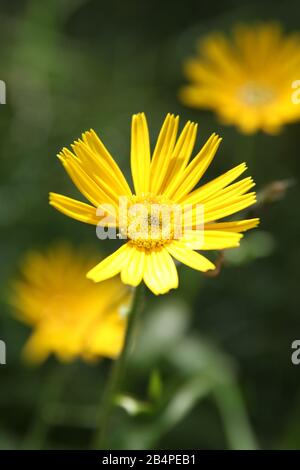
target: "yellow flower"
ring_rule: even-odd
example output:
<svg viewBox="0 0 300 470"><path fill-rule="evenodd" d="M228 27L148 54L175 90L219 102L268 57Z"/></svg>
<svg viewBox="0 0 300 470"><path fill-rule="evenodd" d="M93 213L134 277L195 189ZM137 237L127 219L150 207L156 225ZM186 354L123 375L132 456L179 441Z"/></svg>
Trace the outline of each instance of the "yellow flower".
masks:
<svg viewBox="0 0 300 470"><path fill-rule="evenodd" d="M300 77L300 34L291 34L284 36L279 25L271 23L248 26L240 25L235 27L230 39L221 33L212 34L203 39L198 45L198 56L185 62L185 73L191 84L183 87L180 93L180 97L183 103L191 107L211 109L216 112L222 123L236 125L241 131L248 134L261 130L271 134L277 133L283 124L298 120L300 116L300 106L293 101L293 86Z"/></svg>
<svg viewBox="0 0 300 470"><path fill-rule="evenodd" d="M125 326L125 321L122 315L122 309L128 307L131 297L127 288L116 278L97 285L87 279L85 275L87 270L94 263L84 258L83 254L79 254L68 245L59 244L44 253L36 252L29 253L22 264L22 278L13 284L11 303L15 308L19 319L31 326L34 330L24 349L25 358L31 362L40 363L53 353L62 361L68 361L78 357L86 359L93 359L99 356L113 358L117 357L123 344Z"/></svg>
<svg viewBox="0 0 300 470"><path fill-rule="evenodd" d="M242 231L255 227L258 223L258 219L254 219L231 222L216 222L217 220L230 215L253 204L256 196L254 192L246 194L254 185L252 178L248 177L236 183L230 184L246 170L246 164L242 163L221 176L199 188L194 189L213 159L221 140L217 135L213 134L194 158L190 160L197 133L197 125L188 121L177 139L178 117L168 114L161 129L153 154L151 159L148 129L145 114L136 114L132 120L131 149L131 167L134 190L133 194L119 168L93 130L87 132L72 146L74 153L65 148L60 154L59 158L73 181L82 194L90 201L91 205L86 204L55 193L50 193L50 204L65 214L75 219L92 224L115 225L119 228L121 236L128 239L120 248L88 272L87 276L97 283L121 273L121 279L126 285L137 286L143 280L153 293L162 294L178 286L177 270L173 258L197 270L204 272L215 268L214 264L196 250L215 250L239 246ZM180 234L182 224L172 212L173 206L187 212L188 217L184 219L184 232ZM204 211L204 226L197 230L198 204ZM172 213L167 222L161 213L153 213L158 208ZM125 215L120 213L120 197L128 205ZM103 217L102 209L115 217L107 223ZM137 214L136 206L144 208L141 214Z"/></svg>

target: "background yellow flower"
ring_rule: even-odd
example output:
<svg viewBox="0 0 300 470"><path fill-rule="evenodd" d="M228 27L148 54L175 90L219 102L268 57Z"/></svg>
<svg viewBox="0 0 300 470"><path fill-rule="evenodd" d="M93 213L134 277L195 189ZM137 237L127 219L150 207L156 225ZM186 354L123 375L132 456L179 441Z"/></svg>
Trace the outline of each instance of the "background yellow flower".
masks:
<svg viewBox="0 0 300 470"><path fill-rule="evenodd" d="M123 341L126 322L124 318L124 312L128 306L131 296L125 286L117 278L97 285L85 278L86 271L92 264L91 258L66 244L60 244L53 247L46 252L34 252L28 253L23 262L21 268L22 278L13 284L13 291L11 297L11 303L15 308L19 319L32 327L33 332L24 349L25 358L32 362L40 362L46 359L49 354L54 353L60 360L67 361L80 357L87 359L94 359L100 356L114 358L119 354Z"/></svg>
<svg viewBox="0 0 300 470"><path fill-rule="evenodd" d="M215 111L223 124L235 124L243 133L252 133L261 130L272 134L278 132L285 123L300 120L300 108L292 98L294 90L292 84L300 78L300 38L299 33L284 35L279 24L273 23L263 23L250 25L239 25L234 27L231 37L227 38L222 32L210 34L199 41L197 56L184 64L185 75L191 82L180 90L180 99L186 105L197 108L206 108Z"/></svg>

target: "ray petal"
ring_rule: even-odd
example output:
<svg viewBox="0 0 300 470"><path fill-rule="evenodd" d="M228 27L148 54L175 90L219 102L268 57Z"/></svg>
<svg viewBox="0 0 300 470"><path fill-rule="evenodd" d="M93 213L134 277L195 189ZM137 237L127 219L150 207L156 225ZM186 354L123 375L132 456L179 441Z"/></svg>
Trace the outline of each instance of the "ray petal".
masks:
<svg viewBox="0 0 300 470"><path fill-rule="evenodd" d="M229 184L240 176L247 168L246 164L242 163L218 177L212 180L194 191L186 196L181 197L179 201L183 204L192 204L203 203L220 190L224 188Z"/></svg>
<svg viewBox="0 0 300 470"><path fill-rule="evenodd" d="M179 173L168 187L166 191L168 197L172 198L176 202L181 199L193 189L203 175L213 159L221 141L221 140L217 135L213 134L208 140L201 150L191 162L184 171Z"/></svg>
<svg viewBox="0 0 300 470"><path fill-rule="evenodd" d="M237 232L242 232L257 227L260 221L259 218L254 218L252 219L248 219L236 221L224 222L214 223L210 223L205 225L205 229L210 230L225 231L230 232L228 231Z"/></svg>
<svg viewBox="0 0 300 470"><path fill-rule="evenodd" d="M162 250L155 252L154 260L154 267L156 271L156 275L159 280L159 283L161 287L161 293L165 293L174 288L178 288L178 278L177 269L174 262L172 258L169 254L166 249L162 249Z"/></svg>
<svg viewBox="0 0 300 470"><path fill-rule="evenodd" d="M186 247L185 244L179 241L175 241L166 248L172 256L179 261L184 264L194 269L204 272L215 269L215 265L202 255Z"/></svg>
<svg viewBox="0 0 300 470"><path fill-rule="evenodd" d="M144 113L140 113L132 116L131 140L131 167L133 182L136 194L144 193L149 191L150 177L150 148L148 127Z"/></svg>
<svg viewBox="0 0 300 470"><path fill-rule="evenodd" d="M112 207L111 212L115 214L115 211L118 207L115 201L110 198L109 195L104 192L84 171L80 166L76 158L67 158L64 156L60 155L58 156L67 172L75 185L84 196L96 207L97 207L103 204L111 205Z"/></svg>
<svg viewBox="0 0 300 470"><path fill-rule="evenodd" d="M87 273L87 278L92 280L95 282L100 282L106 279L108 279L116 275L120 272L127 261L129 257L130 251L127 244L124 244L117 250L112 254L104 259Z"/></svg>
<svg viewBox="0 0 300 470"><path fill-rule="evenodd" d="M144 281L150 290L156 295L163 294L167 293L170 289L178 287L178 279L177 270L174 262L170 256L165 249L157 251L153 251L146 253L145 260Z"/></svg>
<svg viewBox="0 0 300 470"><path fill-rule="evenodd" d="M159 135L151 163L151 174L150 187L151 191L155 193L159 193L163 181L166 176L174 148L175 143L177 134L179 118L174 116L175 115L168 114L164 122Z"/></svg>
<svg viewBox="0 0 300 470"><path fill-rule="evenodd" d="M123 267L121 273L121 280L126 284L133 286L139 285L143 278L144 271L145 257L145 253L143 250L139 250L133 247L129 247L130 253L128 259L126 263Z"/></svg>
<svg viewBox="0 0 300 470"><path fill-rule="evenodd" d="M162 185L161 191L166 191L173 180L183 173L189 161L193 151L196 139L197 133L198 125L192 122L188 121L181 133L176 144L169 164L167 173Z"/></svg>
<svg viewBox="0 0 300 470"><path fill-rule="evenodd" d="M111 173L115 174L121 187L121 193L129 196L131 195L131 191L127 182L121 170L102 142L96 133L92 128L90 131L85 132L82 136L83 140L95 153L101 159L106 162L111 169Z"/></svg>
<svg viewBox="0 0 300 470"><path fill-rule="evenodd" d="M100 218L96 216L96 209L95 207L68 197L55 193L51 192L49 195L49 203L58 210L64 214L74 219L87 223L95 225L99 224Z"/></svg>
<svg viewBox="0 0 300 470"><path fill-rule="evenodd" d="M221 250L235 247L239 246L240 239L242 238L242 235L238 233L214 230L186 230L183 237L180 241L184 243L186 247L195 250Z"/></svg>
<svg viewBox="0 0 300 470"><path fill-rule="evenodd" d="M94 151L90 147L85 141L79 139L71 146L80 161L83 169L87 173L96 181L99 186L114 198L118 200L119 197L124 195L131 196L131 192L129 186L124 184L123 179L118 172L106 159L102 158Z"/></svg>

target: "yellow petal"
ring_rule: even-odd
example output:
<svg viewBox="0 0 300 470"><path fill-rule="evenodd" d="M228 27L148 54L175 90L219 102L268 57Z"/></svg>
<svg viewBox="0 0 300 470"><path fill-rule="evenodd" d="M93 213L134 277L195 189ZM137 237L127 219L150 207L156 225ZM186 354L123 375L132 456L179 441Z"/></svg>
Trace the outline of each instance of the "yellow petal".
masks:
<svg viewBox="0 0 300 470"><path fill-rule="evenodd" d="M158 281L156 277L155 272L153 265L152 252L148 252L150 253L146 253L145 260L144 273L143 277L144 281L147 286L155 295L159 295L160 293L160 287Z"/></svg>
<svg viewBox="0 0 300 470"><path fill-rule="evenodd" d="M59 159L60 159L65 169L76 186L83 195L96 207L97 207L103 204L108 204L112 206L112 208L109 212L115 215L115 212L118 208L114 200L111 199L84 171L77 162L77 158L66 158L66 156L59 155Z"/></svg>
<svg viewBox="0 0 300 470"><path fill-rule="evenodd" d="M240 196L244 194L248 191L255 186L255 184L252 177L248 177L228 186L215 194L206 200L205 205L211 205L216 204L218 199L225 201L229 200L231 198Z"/></svg>
<svg viewBox="0 0 300 470"><path fill-rule="evenodd" d="M257 193L253 192L240 197L232 203L218 209L215 209L204 213L204 223L206 223L218 220L218 219L226 217L242 210L252 205L256 202L256 194Z"/></svg>
<svg viewBox="0 0 300 470"><path fill-rule="evenodd" d="M175 144L178 127L179 118L174 116L175 115L168 114L164 122L159 135L154 151L150 169L151 176L150 181L150 186L151 192L155 193L159 193L162 183L166 175L174 147Z"/></svg>
<svg viewBox="0 0 300 470"><path fill-rule="evenodd" d="M31 335L25 345L22 351L22 358L30 364L34 365L38 365L45 361L52 351L51 348L47 342L43 333L43 331L38 328Z"/></svg>
<svg viewBox="0 0 300 470"><path fill-rule="evenodd" d="M179 241L175 241L166 248L172 256L179 261L184 264L194 269L204 272L215 269L215 265L206 258L200 254L186 247L185 244Z"/></svg>
<svg viewBox="0 0 300 470"><path fill-rule="evenodd" d="M185 169L189 161L194 148L195 143L197 134L198 125L189 121L188 121L181 133L174 149L172 157L169 163L169 166L165 180L164 180L161 188L161 192L165 192L169 186L173 181L173 179L178 177Z"/></svg>
<svg viewBox="0 0 300 470"><path fill-rule="evenodd" d="M58 210L64 214L70 217L79 221L95 225L99 224L100 218L96 216L96 209L95 207L73 199L56 193L50 193L49 196L50 196L49 203Z"/></svg>
<svg viewBox="0 0 300 470"><path fill-rule="evenodd" d="M66 152L66 149L63 149L60 156L61 161L66 163L72 170L77 176L77 178L83 178L84 182L88 178L91 185L100 192L107 201L109 201L117 207L119 200L119 195L115 190L111 182L108 183L103 179L96 175L92 168L86 162L83 157L81 159L70 152L71 151ZM76 150L79 155L83 154L82 148L78 151L79 147L77 143L77 148Z"/></svg>
<svg viewBox="0 0 300 470"><path fill-rule="evenodd" d="M143 278L144 270L145 253L143 250L139 250L133 247L129 247L129 256L126 263L122 269L121 274L121 279L123 283L133 286L139 285Z"/></svg>
<svg viewBox="0 0 300 470"><path fill-rule="evenodd" d="M144 278L144 282L152 292L156 295L167 293L170 289L178 287L178 279L176 267L173 261L166 251L163 249L159 251L152 251L146 254L145 261Z"/></svg>
<svg viewBox="0 0 300 470"><path fill-rule="evenodd" d="M73 143L72 148L79 160L84 171L91 176L100 187L114 199L117 201L119 197L124 195L131 196L131 192L127 184L124 189L124 184L118 173L106 160L102 158L91 149L87 143L79 139Z"/></svg>
<svg viewBox="0 0 300 470"><path fill-rule="evenodd" d="M255 185L251 177L245 179L232 185L217 193L215 196L204 203L204 209L207 216L211 211L215 211L224 207L227 207L232 204L239 201L244 194Z"/></svg>
<svg viewBox="0 0 300 470"><path fill-rule="evenodd" d="M93 357L100 357L98 356L113 358L113 359L117 358L121 351L124 340L124 336L125 324L124 319L120 317L120 307L119 305L114 310L111 306L105 313L99 322L95 321L90 332L89 330L88 335L87 347L85 352Z"/></svg>
<svg viewBox="0 0 300 470"><path fill-rule="evenodd" d="M87 278L92 280L95 282L100 282L106 279L108 279L120 273L128 259L130 252L127 244L123 245L116 251L111 255L106 258L93 268L87 273Z"/></svg>
<svg viewBox="0 0 300 470"><path fill-rule="evenodd" d="M115 175L118 181L120 188L120 194L131 196L131 191L127 182L122 172L117 164L105 147L100 139L96 133L92 128L90 131L86 132L82 135L83 141L88 144L91 149L95 152L99 158L105 162L111 168L110 172Z"/></svg>
<svg viewBox="0 0 300 470"><path fill-rule="evenodd" d="M171 289L178 287L178 278L177 269L173 260L169 254L165 249L159 250L161 251L154 252L155 256L153 257L154 267L156 271L156 275L159 281L161 288L161 293L167 292Z"/></svg>
<svg viewBox="0 0 300 470"><path fill-rule="evenodd" d="M190 192L199 181L206 171L208 167L212 161L222 140L219 136L215 135L215 136L208 140L196 157L194 158L184 172L182 178L182 182L173 196L174 200L178 201L177 200Z"/></svg>
<svg viewBox="0 0 300 470"><path fill-rule="evenodd" d="M200 52L203 52L208 59L208 62L216 65L217 69L222 69L222 73L227 74L238 74L240 70L239 62L238 57L235 50L231 44L225 36L217 33L213 33L207 37L200 43L199 48Z"/></svg>
<svg viewBox="0 0 300 470"><path fill-rule="evenodd" d="M131 167L133 182L136 194L144 193L149 191L150 177L150 148L148 128L144 113L140 113L136 115L133 115L132 119L131 140Z"/></svg>
<svg viewBox="0 0 300 470"><path fill-rule="evenodd" d="M241 234L233 232L220 231L214 230L205 230L201 231L195 230L186 230L183 237L180 241L185 244L185 246L193 250L220 250L239 246L240 239L243 238Z"/></svg>
<svg viewBox="0 0 300 470"><path fill-rule="evenodd" d="M193 204L202 203L209 199L213 195L218 191L225 187L240 176L247 168L246 164L243 163L228 171L222 175L216 178L197 189L188 195L179 199L182 204Z"/></svg>
<svg viewBox="0 0 300 470"><path fill-rule="evenodd" d="M214 157L215 154L221 141L219 137L213 134L208 140L196 157L193 159L184 171L179 173L169 185L166 191L166 195L171 198L176 202L192 190L193 188L198 182L208 167Z"/></svg>
<svg viewBox="0 0 300 470"><path fill-rule="evenodd" d="M241 232L257 227L260 221L259 218L252 218L254 219L249 219L237 221L226 222L214 223L210 223L206 225L205 224L205 229L210 230L222 230L226 231Z"/></svg>
<svg viewBox="0 0 300 470"><path fill-rule="evenodd" d="M208 82L212 85L212 84L217 87L222 86L222 79L215 72L214 68L209 64L205 64L198 61L198 59L187 59L184 65L184 73L186 77L192 81L196 81L200 80ZM186 87L181 88L181 93L185 94L186 89L191 87Z"/></svg>
<svg viewBox="0 0 300 470"><path fill-rule="evenodd" d="M210 71L208 67L204 66L201 71L201 76L208 77L214 75L214 80L203 86L196 85L192 85L184 86L180 89L179 94L179 98L181 102L187 106L194 107L212 107L214 103L217 105L220 103L216 103L217 99L220 97L220 93L222 89L222 82L216 79L215 71ZM217 82L218 86L213 82Z"/></svg>

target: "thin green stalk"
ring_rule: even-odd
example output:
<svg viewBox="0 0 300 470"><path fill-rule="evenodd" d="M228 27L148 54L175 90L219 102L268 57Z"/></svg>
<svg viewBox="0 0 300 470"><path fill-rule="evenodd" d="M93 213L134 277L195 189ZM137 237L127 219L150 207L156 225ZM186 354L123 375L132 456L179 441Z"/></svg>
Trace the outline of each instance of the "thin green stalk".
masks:
<svg viewBox="0 0 300 470"><path fill-rule="evenodd" d="M123 348L119 357L114 363L112 367L106 390L105 390L99 417L100 419L99 425L93 440L93 448L105 448L105 445L108 433L110 420L114 404L115 397L118 392L121 385L129 354L130 354L137 320L141 307L143 286L139 285L135 290L131 308L128 314L128 323Z"/></svg>
<svg viewBox="0 0 300 470"><path fill-rule="evenodd" d="M219 408L230 448L233 450L257 450L259 447L255 436L252 430L247 413L246 406L240 390L234 379L226 383L224 383L216 387L213 392Z"/></svg>
<svg viewBox="0 0 300 470"><path fill-rule="evenodd" d="M48 429L48 425L45 420L44 417L46 410L50 403L56 400L60 395L65 385L67 375L66 370L68 369L61 364L57 363L51 371L49 375L46 379L41 391L34 418L21 444L21 449L43 449L47 438Z"/></svg>

